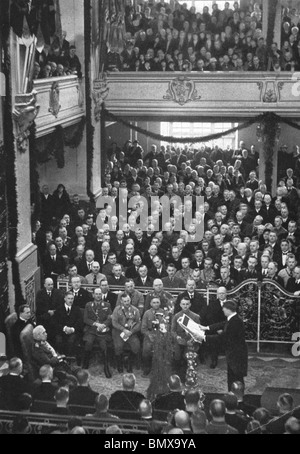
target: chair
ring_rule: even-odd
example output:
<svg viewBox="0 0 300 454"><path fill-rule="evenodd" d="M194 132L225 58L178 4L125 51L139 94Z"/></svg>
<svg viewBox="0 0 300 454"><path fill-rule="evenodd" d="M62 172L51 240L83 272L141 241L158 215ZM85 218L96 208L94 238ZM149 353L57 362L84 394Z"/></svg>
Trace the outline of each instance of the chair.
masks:
<svg viewBox="0 0 300 454"><path fill-rule="evenodd" d="M15 311L6 317L5 322L6 331L7 335L7 358L11 358L15 356L15 352L14 347L12 333L12 328L16 322L18 318L17 314Z"/></svg>

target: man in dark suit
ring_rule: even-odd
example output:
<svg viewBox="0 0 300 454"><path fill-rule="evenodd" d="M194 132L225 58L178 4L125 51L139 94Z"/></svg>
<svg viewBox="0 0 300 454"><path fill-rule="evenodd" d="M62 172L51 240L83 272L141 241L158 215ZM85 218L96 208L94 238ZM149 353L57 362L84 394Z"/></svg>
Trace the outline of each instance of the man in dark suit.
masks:
<svg viewBox="0 0 300 454"><path fill-rule="evenodd" d="M89 249L85 251L85 259L83 259L77 266L79 275L85 276L91 272L92 265L95 259L95 255L93 250Z"/></svg>
<svg viewBox="0 0 300 454"><path fill-rule="evenodd" d="M227 366L227 372L228 390L230 391L233 382L238 381L244 383L244 378L247 374L248 362L248 352L245 337L245 331L243 322L237 314L237 305L234 301L228 300L223 304L223 312L227 320L221 334L206 336L206 341L209 345L213 342L221 342L224 347L226 356ZM219 326L223 327L223 323Z"/></svg>
<svg viewBox="0 0 300 454"><path fill-rule="evenodd" d="M30 306L26 304L19 306L18 311L18 319L12 327L11 331L15 356L19 357L19 358L23 359L23 352L20 340L20 335L24 328L29 324L35 326L35 322L32 316Z"/></svg>
<svg viewBox="0 0 300 454"><path fill-rule="evenodd" d="M40 220L43 225L44 228L49 228L53 215L53 197L49 192L49 188L46 184L42 186L42 191L40 195L41 207L41 215Z"/></svg>
<svg viewBox="0 0 300 454"><path fill-rule="evenodd" d="M109 410L117 410L122 409L123 411L127 411L131 412L137 411L140 403L145 397L141 393L134 391L135 386L136 382L136 378L133 373L123 374L122 380L122 384L123 390L119 390L114 392L111 396L109 400Z"/></svg>
<svg viewBox="0 0 300 454"><path fill-rule="evenodd" d="M63 297L63 293L59 289L55 289L53 279L49 278L46 278L44 284L44 288L38 291L36 297L36 312L37 324L41 324L46 328L48 335L49 341L54 344L55 340L56 327L54 317L55 312L60 304L64 301Z"/></svg>
<svg viewBox="0 0 300 454"><path fill-rule="evenodd" d="M112 271L112 275L108 277L108 284L111 286L124 286L126 281L125 275L124 277L122 274L122 269L121 265L117 263L117 264L114 265Z"/></svg>
<svg viewBox="0 0 300 454"><path fill-rule="evenodd" d="M125 250L126 242L126 241L124 238L124 234L122 230L118 230L116 234L115 238L112 239L111 244L111 250L115 252L117 256L118 258L120 254L120 253Z"/></svg>
<svg viewBox="0 0 300 454"><path fill-rule="evenodd" d="M287 291L294 294L295 295L300 295L300 267L298 266L296 266L294 270L294 276L289 278L287 282L286 291Z"/></svg>
<svg viewBox="0 0 300 454"><path fill-rule="evenodd" d="M247 261L248 265L248 267L243 271L242 275L243 279L241 280L253 279L257 279L258 275L256 268L258 262L256 257L251 255L250 255Z"/></svg>
<svg viewBox="0 0 300 454"><path fill-rule="evenodd" d="M186 290L178 295L175 305L175 314L181 310L180 305L181 300L186 297L190 298L191 304L190 310L195 313L199 315L201 320L202 320L205 314L207 305L203 296L199 292L195 291L196 287L196 282L192 279L188 279L186 286Z"/></svg>
<svg viewBox="0 0 300 454"><path fill-rule="evenodd" d="M139 275L138 270L142 263L142 260L141 255L137 254L135 254L133 258L133 265L127 268L125 273L125 277L128 278L135 279L135 278L139 277Z"/></svg>
<svg viewBox="0 0 300 454"><path fill-rule="evenodd" d="M177 270L174 264L172 263L168 263L166 270L166 271L168 275L167 277L163 277L162 280L165 289L172 288L184 288L185 286L185 282L181 279L179 277L175 277Z"/></svg>
<svg viewBox="0 0 300 454"><path fill-rule="evenodd" d="M44 271L44 276L45 278L50 277L56 282L59 275L61 275L65 274L65 271L66 267L65 262L62 256L57 253L57 249L55 245L56 244L51 243L48 247L48 251L45 256L44 259L43 263Z"/></svg>
<svg viewBox="0 0 300 454"><path fill-rule="evenodd" d="M185 410L185 402L183 393L182 388L182 383L178 375L171 375L168 380L168 384L169 392L165 394L159 395L154 399L153 406L155 410L173 411L175 407L180 410Z"/></svg>
<svg viewBox="0 0 300 454"><path fill-rule="evenodd" d="M45 364L45 365L41 367L39 371L39 375L42 383L34 383L33 391L32 394L34 401L38 400L47 401L54 401L55 390L56 391L58 387L58 383L53 381L53 368L49 364Z"/></svg>
<svg viewBox="0 0 300 454"><path fill-rule="evenodd" d="M81 287L81 280L79 276L75 276L71 278L71 285L70 290L74 295L74 306L81 308L79 309L84 309L87 303L93 299L91 293Z"/></svg>
<svg viewBox="0 0 300 454"><path fill-rule="evenodd" d="M54 316L56 324L56 344L58 351L68 356L75 356L78 352L78 344L82 334L83 328L83 317L80 308L74 304L74 293L71 291L67 291L64 296L64 302L59 305Z"/></svg>
<svg viewBox="0 0 300 454"><path fill-rule="evenodd" d="M134 246L131 244L126 244L125 249L125 250L121 252L118 261L121 265L122 264L125 269L133 265L133 258L135 254Z"/></svg>
<svg viewBox="0 0 300 454"><path fill-rule="evenodd" d="M111 309L112 313L115 308L117 301L118 295L115 293L111 291L110 291L107 279L102 279L100 283L100 287L102 294L102 301L110 304Z"/></svg>
<svg viewBox="0 0 300 454"><path fill-rule="evenodd" d="M216 324L221 324L225 325L226 319L223 311L223 307L227 299L227 292L225 287L219 287L217 291L217 298L210 298L209 304L208 304L204 320L203 319L203 324L205 324L209 327ZM218 354L221 347L216 343L209 346L209 350L211 358L211 363L210 368L214 369L217 365L218 359ZM215 332L209 329L206 334L210 334L210 330L213 334Z"/></svg>
<svg viewBox="0 0 300 454"><path fill-rule="evenodd" d="M5 375L0 378L0 398L1 408L7 410L13 411L17 411L20 409L19 404L19 399L22 393L29 393L29 386L25 380L22 376L23 367L23 363L21 359L16 357L14 357L9 360L9 371L8 375Z"/></svg>
<svg viewBox="0 0 300 454"><path fill-rule="evenodd" d="M138 277L134 279L135 286L140 287L152 287L153 285L153 278L148 276L148 270L147 266L142 264L139 268L138 271Z"/></svg>
<svg viewBox="0 0 300 454"><path fill-rule="evenodd" d="M164 266L163 265L161 257L159 257L158 255L153 258L153 268L149 270L149 275L153 280L156 279L162 279L163 277L167 277L168 275Z"/></svg>
<svg viewBox="0 0 300 454"><path fill-rule="evenodd" d="M83 369L79 369L76 375L76 377L79 385L70 392L69 405L77 405L90 406L90 407L94 406L96 397L97 397L98 393L90 388L89 383L90 374L87 370Z"/></svg>

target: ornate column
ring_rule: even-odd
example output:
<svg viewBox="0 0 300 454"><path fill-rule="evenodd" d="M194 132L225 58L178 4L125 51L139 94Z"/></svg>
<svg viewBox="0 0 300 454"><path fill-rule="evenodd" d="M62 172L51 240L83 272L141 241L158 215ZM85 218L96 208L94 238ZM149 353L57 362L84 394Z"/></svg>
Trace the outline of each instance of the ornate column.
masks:
<svg viewBox="0 0 300 454"><path fill-rule="evenodd" d="M88 0L85 4L85 36L86 42L85 46L86 62L86 93L87 101L86 105L87 113L87 184L88 188L87 192L90 197L94 196L97 197L100 193L101 186L102 158L103 151L101 145L101 115L102 105L108 94L108 90L106 76L101 69L101 35L102 31L101 26L101 19L102 1L94 0Z"/></svg>

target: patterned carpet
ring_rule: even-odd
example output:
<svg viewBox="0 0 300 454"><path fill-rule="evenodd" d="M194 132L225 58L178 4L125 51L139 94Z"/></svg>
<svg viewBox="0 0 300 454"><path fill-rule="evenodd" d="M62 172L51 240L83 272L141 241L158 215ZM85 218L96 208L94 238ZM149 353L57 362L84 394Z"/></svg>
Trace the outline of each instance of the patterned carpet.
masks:
<svg viewBox="0 0 300 454"><path fill-rule="evenodd" d="M267 386L291 388L300 389L300 359L292 358L284 358L256 355L249 356L248 375L245 380L246 388L246 393L253 394L262 394L264 390ZM227 382L226 361L224 357L220 357L217 368L213 370L209 368L209 361L204 365L198 365L198 371L199 383L204 393L221 393L227 391ZM90 367L91 379L90 383L93 389L108 396L116 390L121 388L121 382L122 376L114 369L112 369L113 375L112 379L106 379L103 372L103 366L93 362ZM137 380L136 391L140 392L145 395L149 384L149 378L141 378L141 371L133 370Z"/></svg>

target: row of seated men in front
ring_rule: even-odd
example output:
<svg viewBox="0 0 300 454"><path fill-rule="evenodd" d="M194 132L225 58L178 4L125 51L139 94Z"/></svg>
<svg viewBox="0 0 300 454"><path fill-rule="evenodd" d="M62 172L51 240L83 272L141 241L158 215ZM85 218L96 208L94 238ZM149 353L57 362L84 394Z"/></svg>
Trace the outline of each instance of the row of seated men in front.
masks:
<svg viewBox="0 0 300 454"><path fill-rule="evenodd" d="M158 395L151 401L139 392L135 391L136 377L131 372L122 376L122 389L117 390L110 395L98 394L90 384L90 373L82 368L77 371L75 381L68 384L57 381L54 376L54 368L48 364L40 367L39 378L30 387L22 375L23 368L22 359L14 357L10 360L8 374L0 378L0 408L6 410L19 411L20 415L13 418L12 433L30 433L30 412L40 412L67 417L67 427L48 427L47 433L87 433L83 426L92 424L91 419L104 421L111 429L106 433L115 434L123 433L120 428L123 418L142 421L149 434L247 434L251 433L270 434L300 434L300 407L295 407L292 395L287 393L281 394L277 401L278 412L274 413L265 408L244 399L244 388L241 382L234 382L229 393L218 396L206 396L203 403L203 394L196 388L185 389L178 375L171 375L168 380L168 392Z"/></svg>
<svg viewBox="0 0 300 454"><path fill-rule="evenodd" d="M211 327L210 333L214 333L213 325L226 322L222 309L227 295L226 287L218 287L217 298L211 298L209 306L203 295L196 290L196 282L192 277L187 280L186 289L179 293L177 299L169 292L165 290L161 279L154 279L153 290L147 293L146 297L136 289L133 280L127 279L122 291L118 293L110 291L107 280L104 276L99 285L94 287L92 293L81 287L80 276L71 277L70 290L64 294L61 290L55 289L51 277L45 280L44 288L37 293L36 304L36 324L28 305L21 305L18 310L18 319L12 328L14 351L21 358L23 353L19 335L29 323L34 325L34 342L32 355L36 368L52 361L57 362L51 346L55 347L60 353L70 357L76 357L78 364L88 369L93 346L98 345L103 354L105 377L110 378L109 358L115 357L118 372L123 372L123 358L129 358L126 365L128 371L132 371L133 363L139 368L142 354L144 375L149 376L155 340L162 323L166 324L173 340L174 368L183 378L185 371L185 357L188 347L193 347L198 351L198 346L179 324L178 319L185 313L196 322ZM219 347L211 348L212 368L216 367ZM201 345L200 358L204 362L204 350ZM47 342L47 335L50 343Z"/></svg>

